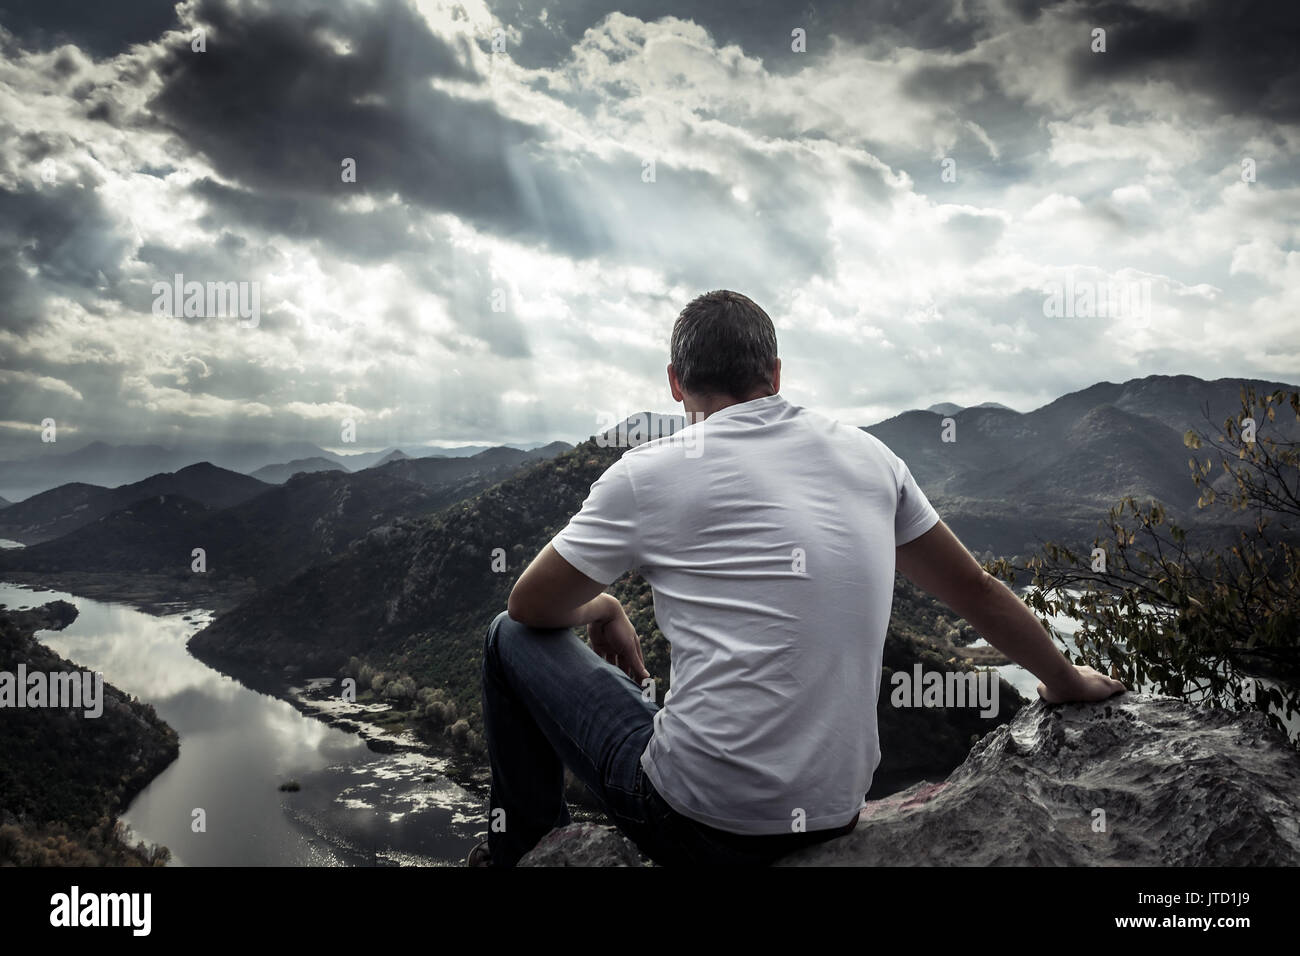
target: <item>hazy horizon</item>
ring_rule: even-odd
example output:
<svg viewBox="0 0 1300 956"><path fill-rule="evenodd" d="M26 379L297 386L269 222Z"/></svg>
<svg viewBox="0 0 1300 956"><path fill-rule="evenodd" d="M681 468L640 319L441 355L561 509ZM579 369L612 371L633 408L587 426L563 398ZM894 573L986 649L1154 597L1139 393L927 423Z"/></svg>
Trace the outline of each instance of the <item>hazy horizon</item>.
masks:
<svg viewBox="0 0 1300 956"><path fill-rule="evenodd" d="M388 444L368 446L362 444L350 445L328 444L302 439L268 442L270 447L287 446L297 443L314 445L322 451L341 457L374 454L395 449L406 453L421 452L428 454L466 448L515 447L526 451L558 441L575 444L594 436L598 431L593 430L587 434L579 436L567 435L501 440L484 439L432 444L429 439L413 440L398 440ZM223 438L184 439L167 443L152 441L111 442L100 439L89 439L70 446L56 443L57 447L45 446L53 454L69 454L96 444L106 444L116 447L156 446L171 450L192 445L216 447L223 443L261 445L264 440L253 437L244 438L227 436ZM909 411L925 411L946 403L940 399L927 405L912 404L876 421L851 423L862 428L874 426ZM621 422L634 415L645 413L682 416L679 402L677 408L670 410L647 408L631 410L617 418ZM1065 392L1034 408L1018 409L996 402L1016 414L1029 414L1072 392ZM1279 380L1258 379L1296 388L1296 383ZM979 401L962 406L962 410L979 406L986 402ZM21 460L27 456L0 458L0 462ZM1084 388L1105 384L1125 384L1097 381ZM1141 376L1125 381L1139 381L1152 376ZM1229 381L1244 377L1238 376L1222 376Z"/></svg>

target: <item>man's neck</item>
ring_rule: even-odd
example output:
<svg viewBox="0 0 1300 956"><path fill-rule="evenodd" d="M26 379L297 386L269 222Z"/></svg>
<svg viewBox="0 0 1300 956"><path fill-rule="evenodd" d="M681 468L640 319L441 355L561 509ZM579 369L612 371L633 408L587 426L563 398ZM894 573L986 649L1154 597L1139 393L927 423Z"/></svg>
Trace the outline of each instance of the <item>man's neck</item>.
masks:
<svg viewBox="0 0 1300 956"><path fill-rule="evenodd" d="M725 408L773 395L778 393L770 390L758 390L743 398L737 398L730 396L711 396L699 398L686 408L688 415L689 422L696 422L705 420L715 413Z"/></svg>

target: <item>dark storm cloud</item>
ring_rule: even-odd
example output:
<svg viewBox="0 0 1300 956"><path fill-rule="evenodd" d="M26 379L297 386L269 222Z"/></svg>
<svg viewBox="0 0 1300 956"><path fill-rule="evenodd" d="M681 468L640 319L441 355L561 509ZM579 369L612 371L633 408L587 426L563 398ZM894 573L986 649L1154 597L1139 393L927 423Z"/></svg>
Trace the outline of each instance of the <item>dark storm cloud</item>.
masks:
<svg viewBox="0 0 1300 956"><path fill-rule="evenodd" d="M98 193L75 182L65 181L31 187L0 188L0 301L3 305L3 327L11 330L24 329L39 321L48 296L56 291L80 301L88 309L99 295L111 293L121 278L121 264L132 244L105 209Z"/></svg>
<svg viewBox="0 0 1300 956"><path fill-rule="evenodd" d="M54 155L59 151L61 144L60 138L44 132L26 132L18 135L10 124L0 124L0 141L15 143L17 157L32 165L38 164L43 160Z"/></svg>
<svg viewBox="0 0 1300 956"><path fill-rule="evenodd" d="M1080 37L1062 38L1063 49L1071 49L1070 65L1072 78L1079 88L1088 88L1114 80L1167 80L1182 90L1208 95L1226 113L1256 115L1273 121L1296 122L1300 115L1300 3L1274 0L1241 0L1228 3L1208 0L1179 11L1152 10L1115 2L1097 2L1083 7L1078 14L1082 25L1107 29L1107 50L1103 55L1090 52L1086 30Z"/></svg>
<svg viewBox="0 0 1300 956"><path fill-rule="evenodd" d="M767 69L780 75L806 67L808 59L830 52L833 38L881 51L902 45L929 50L965 51L974 42L976 25L953 15L958 3L903 0L830 0L810 2L783 0L742 0L724 3L701 3L697 0L637 0L617 6L620 13L650 22L669 16L696 22L708 30L719 46L738 45L748 54L762 58ZM566 60L573 45L612 11L608 0L579 0L557 4L552 0L489 0L489 7L502 22L520 30L523 41L509 50L513 59L529 68L552 67ZM796 54L791 51L791 31L798 26L807 33L807 54Z"/></svg>
<svg viewBox="0 0 1300 956"><path fill-rule="evenodd" d="M18 46L28 50L44 50L71 43L99 57L111 56L123 51L133 44L149 42L175 24L175 0L113 0L109 2L88 2L84 0L0 0L0 25L13 34Z"/></svg>
<svg viewBox="0 0 1300 956"><path fill-rule="evenodd" d="M205 178L194 183L192 191L209 203L213 211L199 220L200 226L217 230L225 223L232 220L293 239L321 241L334 252L354 261L384 262L409 248L408 230L414 226L414 209L388 206L368 211L350 211L340 206L335 197L312 195L287 195L236 188Z"/></svg>
<svg viewBox="0 0 1300 956"><path fill-rule="evenodd" d="M404 264L404 272L418 284L443 299L456 327L456 334L438 334L438 342L453 353L466 352L465 344L456 335L469 336L486 344L492 354L501 358L528 358L532 356L527 329L517 316L517 304L501 278L493 276L489 262L484 256L464 254L454 249L438 260L416 256ZM408 311L398 309L392 317L397 330L415 323Z"/></svg>
<svg viewBox="0 0 1300 956"><path fill-rule="evenodd" d="M966 62L952 67L929 65L920 67L912 71L903 82L901 88L904 93L917 99L942 102L947 104L964 105L980 100L998 87L994 64L975 62Z"/></svg>
<svg viewBox="0 0 1300 956"><path fill-rule="evenodd" d="M390 0L372 9L325 5L302 10L233 8L213 0L199 6L194 21L207 27L207 53L192 53L188 39L170 46L157 64L163 86L149 108L190 145L207 156L219 173L247 188L275 195L274 208L289 217L279 227L290 232L331 217L311 200L368 193L382 199L394 194L428 208L449 212L498 235L546 243L575 256L589 256L603 243L567 196L566 183L537 150L537 129L502 115L489 101L454 96L429 85L432 78L479 83L452 43L431 33L426 22L404 3ZM357 183L343 183L340 164L347 157L357 161ZM340 53L330 39L348 42L352 52Z"/></svg>
<svg viewBox="0 0 1300 956"><path fill-rule="evenodd" d="M149 268L142 274L122 283L118 290L118 297L130 312L144 316L152 315L155 296L154 283L161 282L173 288L175 275L181 274L186 282L236 282L253 281L266 270L282 267L284 255L271 244L253 244L235 233L215 228L205 242L187 245L165 245L149 242L140 245L133 258ZM196 326L213 321L212 317L173 315L173 320ZM276 303L262 300L260 304L261 322L267 325L278 324L267 316Z"/></svg>
<svg viewBox="0 0 1300 956"><path fill-rule="evenodd" d="M907 72L900 85L900 93L926 107L948 108L963 121L976 124L1000 152L995 161L986 143L969 132L955 145L951 155L959 156L962 179L978 169L981 181L994 180L1006 183L1022 180L1028 169L1014 157L1028 155L1045 148L1050 139L1042 124L1026 122L1026 105L1023 100L1008 93L998 72L1000 64L974 61L966 61L958 64L930 63L916 67ZM888 143L873 144L880 158L887 162L909 165L915 159Z"/></svg>
<svg viewBox="0 0 1300 956"><path fill-rule="evenodd" d="M478 78L402 4L389 4L376 11L331 10L305 20L300 14L230 8L210 1L195 14L195 22L209 25L208 52L196 55L185 43L169 48L158 66L165 86L150 105L191 146L200 149L233 186L203 179L193 188L214 207L213 227L229 218L297 239L320 239L347 257L389 261L402 255L418 208L451 212L487 233L536 244L579 259L599 255L615 260L662 264L670 278L698 283L709 270L730 265L734 273L767 276L762 260L774 258L805 275L825 271L830 255L824 209L807 182L791 181L786 160L739 148L737 162L750 176L756 201L747 208L728 196L732 184L700 170L676 170L661 160L655 185L640 182L642 156L576 157L546 148L547 131L503 116L488 102L462 98L429 87L431 74L476 83ZM381 202L394 195L417 208L382 207L366 212L342 208L338 199L367 193ZM864 169L861 181L877 198L887 198L879 170ZM339 162L345 156L357 159L358 183L341 183ZM514 353L514 329L489 338L499 352ZM328 34L352 44L348 55L337 52ZM692 236L691 251L665 237Z"/></svg>
<svg viewBox="0 0 1300 956"><path fill-rule="evenodd" d="M602 261L651 266L663 272L665 284L712 288L720 276L751 289L786 288L834 270L830 223L820 190L825 183L813 176L793 177L781 157L741 150L736 155L745 172L750 199L741 203L728 192L732 184L704 171L657 165L654 183L641 182L641 159L629 155L605 161L590 159L556 176L554 190L573 203L567 214L589 217L582 225L588 235L604 235ZM493 354L506 358L530 356L527 331L512 314L490 309L492 291L508 284L509 276L494 276L487 259L440 241L428 246L429 225L419 223L411 206L388 206L368 211L344 210L329 196L290 196L233 188L205 179L193 187L215 210L202 220L215 230L226 220L300 240L316 240L347 261L393 264L421 287L444 300L459 333L484 341ZM166 275L181 268L202 250L144 247L138 256ZM879 168L853 163L856 181L865 196L885 209L891 197ZM452 335L442 343L456 352L464 349ZM414 228L424 239L411 241Z"/></svg>
<svg viewBox="0 0 1300 956"><path fill-rule="evenodd" d="M21 359L0 347L0 408L4 408L3 420L35 425L50 416L59 426L58 444L62 445L66 439L79 440L82 436L101 437L122 432L124 419L129 422L131 417L122 415L120 393L123 371L118 364L92 360L82 361L67 349L55 347L48 352L42 349L22 349ZM22 457L48 450L50 446L41 443L39 431L0 428L0 451L5 458ZM64 383L75 390L75 395L41 378Z"/></svg>
<svg viewBox="0 0 1300 956"><path fill-rule="evenodd" d="M283 372L241 361L232 361L219 355L206 354L202 357L177 357L172 366L154 372L150 377L151 384L175 388L190 387L217 398L238 402L253 396L262 397L283 394L300 401L330 400L329 387L313 383L287 380Z"/></svg>

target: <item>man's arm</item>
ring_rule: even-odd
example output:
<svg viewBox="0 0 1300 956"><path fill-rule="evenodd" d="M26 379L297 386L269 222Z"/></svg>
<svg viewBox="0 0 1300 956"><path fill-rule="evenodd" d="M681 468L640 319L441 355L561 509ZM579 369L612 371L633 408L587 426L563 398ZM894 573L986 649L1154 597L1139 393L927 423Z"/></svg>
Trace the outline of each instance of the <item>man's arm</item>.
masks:
<svg viewBox="0 0 1300 956"><path fill-rule="evenodd" d="M985 571L941 520L928 531L896 549L896 568L923 590L937 598L972 625L987 642L1040 679L1039 695L1049 702L1101 700L1125 689L1123 684L1085 666L1073 666L1059 650L1035 615L1008 587Z"/></svg>
<svg viewBox="0 0 1300 956"><path fill-rule="evenodd" d="M511 618L530 627L541 629L567 628L586 625L593 649L606 660L619 667L638 681L650 676L644 665L638 638L619 601L612 595L603 592L604 586L574 568L548 543L515 583L508 600L507 612Z"/></svg>
<svg viewBox="0 0 1300 956"><path fill-rule="evenodd" d="M523 624L537 628L559 628L585 625L594 620L601 609L608 611L607 603L601 597L614 600L611 595L602 595L605 587L580 572L561 557L549 542L515 583L509 596L507 610L510 617Z"/></svg>

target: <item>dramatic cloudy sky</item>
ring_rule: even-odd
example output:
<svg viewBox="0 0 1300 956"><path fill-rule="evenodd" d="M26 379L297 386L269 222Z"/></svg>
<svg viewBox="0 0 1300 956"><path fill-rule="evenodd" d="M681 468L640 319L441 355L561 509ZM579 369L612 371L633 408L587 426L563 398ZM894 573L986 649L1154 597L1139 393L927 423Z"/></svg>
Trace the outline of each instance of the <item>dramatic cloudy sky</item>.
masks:
<svg viewBox="0 0 1300 956"><path fill-rule="evenodd" d="M691 296L716 287L745 291L777 324L788 397L866 425L908 407L997 400L1025 411L1081 386L1157 373L1300 380L1300 4L1269 2L1030 2L1011 0L706 3L580 0L227 0L0 3L0 454L20 455L44 417L58 421L60 443L214 437L310 440L336 448L343 418L358 421L359 445L582 439L603 415L672 407L663 376L671 321ZM153 284L179 273L188 280L259 283L261 318L255 329L232 317L155 316ZM1150 317L1044 316L1045 289L1071 283L1150 283ZM356 159L357 182L342 182L343 159ZM1106 52L1092 52L1094 28L1105 29ZM806 52L792 51L794 29L806 30ZM191 49L201 27L207 51Z"/></svg>

